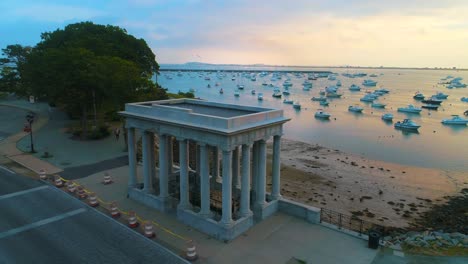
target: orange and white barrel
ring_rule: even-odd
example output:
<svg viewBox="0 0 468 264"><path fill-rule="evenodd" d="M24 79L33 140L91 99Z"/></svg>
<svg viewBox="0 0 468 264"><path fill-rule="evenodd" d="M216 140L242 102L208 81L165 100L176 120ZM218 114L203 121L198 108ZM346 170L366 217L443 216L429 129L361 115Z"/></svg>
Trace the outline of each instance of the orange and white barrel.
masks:
<svg viewBox="0 0 468 264"><path fill-rule="evenodd" d="M39 176L41 180L46 180L47 178L47 177L45 169L43 169L43 168L39 170Z"/></svg>
<svg viewBox="0 0 468 264"><path fill-rule="evenodd" d="M66 184L67 189L69 193L74 193L76 189L76 186L74 182L72 181L68 181Z"/></svg>
<svg viewBox="0 0 468 264"><path fill-rule="evenodd" d="M87 195L83 187L82 186L78 186L76 192L79 198L81 199L85 199L87 196Z"/></svg>
<svg viewBox="0 0 468 264"><path fill-rule="evenodd" d="M55 186L59 188L62 187L63 187L63 182L60 176L56 175L54 177L54 182Z"/></svg>
<svg viewBox="0 0 468 264"><path fill-rule="evenodd" d="M198 256L196 250L195 243L194 245L193 240L189 240L188 242L187 240L187 248L186 255L186 259L190 261L194 261L197 260Z"/></svg>
<svg viewBox="0 0 468 264"><path fill-rule="evenodd" d="M99 205L99 203L97 199L97 197L95 193L90 193L88 196L88 204L93 207L95 207Z"/></svg>
<svg viewBox="0 0 468 264"><path fill-rule="evenodd" d="M149 221L145 222L143 230L144 231L144 235L149 238L154 238L155 236L153 224Z"/></svg>
<svg viewBox="0 0 468 264"><path fill-rule="evenodd" d="M112 183L112 179L110 175L108 175L110 174L106 172L104 175L103 182L103 184L110 184Z"/></svg>
<svg viewBox="0 0 468 264"><path fill-rule="evenodd" d="M116 218L118 218L120 216L120 212L118 208L116 203L114 202L112 202L110 206L110 211L111 217Z"/></svg>
<svg viewBox="0 0 468 264"><path fill-rule="evenodd" d="M129 212L128 221L128 226L132 228L134 228L138 227L138 223L136 215L136 213L132 211Z"/></svg>

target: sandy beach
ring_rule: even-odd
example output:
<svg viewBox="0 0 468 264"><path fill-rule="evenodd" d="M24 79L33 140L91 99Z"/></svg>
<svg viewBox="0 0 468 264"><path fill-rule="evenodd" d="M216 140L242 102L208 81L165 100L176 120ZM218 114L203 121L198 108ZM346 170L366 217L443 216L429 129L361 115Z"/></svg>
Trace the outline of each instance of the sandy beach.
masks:
<svg viewBox="0 0 468 264"><path fill-rule="evenodd" d="M463 188L468 186L468 172L451 172L435 169L407 166L368 159L358 155L344 153L338 150L330 149L319 146L291 140L283 139L281 149L281 159L282 163L281 172L281 183L282 195L287 198L313 206L326 208L346 214L356 214L366 220L385 225L399 227L404 227L420 213L429 209L432 203L440 203L444 201L446 196L456 194ZM268 148L271 156L271 143Z"/></svg>

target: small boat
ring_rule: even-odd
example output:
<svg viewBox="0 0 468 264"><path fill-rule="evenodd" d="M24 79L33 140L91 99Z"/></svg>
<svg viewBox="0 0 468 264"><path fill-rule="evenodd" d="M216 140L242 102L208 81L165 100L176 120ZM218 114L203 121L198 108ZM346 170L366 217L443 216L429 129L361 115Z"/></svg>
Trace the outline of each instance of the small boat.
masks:
<svg viewBox="0 0 468 264"><path fill-rule="evenodd" d="M239 97L240 95L240 93L237 89L234 93L235 98L236 97Z"/></svg>
<svg viewBox="0 0 468 264"><path fill-rule="evenodd" d="M439 105L444 101L435 98L433 97L429 98L431 99L422 100L422 103L429 104L434 104Z"/></svg>
<svg viewBox="0 0 468 264"><path fill-rule="evenodd" d="M268 85L265 81L264 83L263 81L262 86L268 86Z"/></svg>
<svg viewBox="0 0 468 264"><path fill-rule="evenodd" d="M301 108L301 104L297 101L293 103L293 108L297 110L300 110Z"/></svg>
<svg viewBox="0 0 468 264"><path fill-rule="evenodd" d="M342 85L341 81L339 79L336 84L337 87L341 87Z"/></svg>
<svg viewBox="0 0 468 264"><path fill-rule="evenodd" d="M256 91L255 90L251 90L251 94L254 95L256 94Z"/></svg>
<svg viewBox="0 0 468 264"><path fill-rule="evenodd" d="M309 87L304 86L303 89L305 91L310 91L311 88Z"/></svg>
<svg viewBox="0 0 468 264"><path fill-rule="evenodd" d="M258 93L257 98L260 102L261 101L263 100L263 93Z"/></svg>
<svg viewBox="0 0 468 264"><path fill-rule="evenodd" d="M281 98L282 96L283 95L279 92L274 92L272 95L272 97L277 98Z"/></svg>
<svg viewBox="0 0 468 264"><path fill-rule="evenodd" d="M207 88L211 88L211 85L209 84L208 83Z"/></svg>
<svg viewBox="0 0 468 264"><path fill-rule="evenodd" d="M285 90L281 93L284 95L290 95L290 94L289 90Z"/></svg>
<svg viewBox="0 0 468 264"><path fill-rule="evenodd" d="M328 113L323 111L324 110L318 109L315 113L314 115L316 118L329 119L331 115L331 114Z"/></svg>
<svg viewBox="0 0 468 264"><path fill-rule="evenodd" d="M322 106L328 106L329 104L329 103L326 99L325 101L321 101L318 103Z"/></svg>
<svg viewBox="0 0 468 264"><path fill-rule="evenodd" d="M414 105L411 104L406 107L402 107L398 108L399 113L400 112L415 113L420 113L422 109L414 106Z"/></svg>
<svg viewBox="0 0 468 264"><path fill-rule="evenodd" d="M468 123L468 119L463 119L465 118L460 117L457 115L452 115L452 118L450 119L444 119L440 122L443 124L448 125L466 125Z"/></svg>
<svg viewBox="0 0 468 264"><path fill-rule="evenodd" d="M361 113L362 113L363 109L362 107L358 106L349 106L348 109L348 111L352 112Z"/></svg>
<svg viewBox="0 0 468 264"><path fill-rule="evenodd" d="M468 102L468 97L462 97L461 100L463 102Z"/></svg>
<svg viewBox="0 0 468 264"><path fill-rule="evenodd" d="M439 106L439 105L428 104L426 105L422 105L421 107L426 109L433 110L437 110Z"/></svg>
<svg viewBox="0 0 468 264"><path fill-rule="evenodd" d="M352 84L349 88L350 91L360 91L361 89L358 85Z"/></svg>
<svg viewBox="0 0 468 264"><path fill-rule="evenodd" d="M398 129L405 129L412 130L416 130L421 126L415 123L410 119L404 119L403 121L399 121L394 124L394 127Z"/></svg>
<svg viewBox="0 0 468 264"><path fill-rule="evenodd" d="M243 90L245 88L244 85L239 84L238 86L237 84L237 87L239 90Z"/></svg>
<svg viewBox="0 0 468 264"><path fill-rule="evenodd" d="M319 93L319 95L325 95L326 94L325 90L320 90Z"/></svg>
<svg viewBox="0 0 468 264"><path fill-rule="evenodd" d="M385 108L386 104L385 104L378 102L373 102L371 105L371 107L376 108Z"/></svg>
<svg viewBox="0 0 468 264"><path fill-rule="evenodd" d="M448 95L441 92L437 92L436 94L431 97L437 99L441 100L449 98L448 97Z"/></svg>
<svg viewBox="0 0 468 264"><path fill-rule="evenodd" d="M295 102L292 100L284 99L283 102L285 104L292 104Z"/></svg>
<svg viewBox="0 0 468 264"><path fill-rule="evenodd" d="M321 96L319 97L312 97L311 100L314 101L325 101L328 99L325 97Z"/></svg>
<svg viewBox="0 0 468 264"><path fill-rule="evenodd" d="M219 90L220 95L221 94L225 93L224 92L222 88Z"/></svg>
<svg viewBox="0 0 468 264"><path fill-rule="evenodd" d="M412 97L416 100L424 100L425 97L422 93L418 92Z"/></svg>
<svg viewBox="0 0 468 264"><path fill-rule="evenodd" d="M387 121L392 121L393 119L393 114L389 113L386 113L382 115L381 118L382 120Z"/></svg>
<svg viewBox="0 0 468 264"><path fill-rule="evenodd" d="M390 91L388 89L383 88L375 90L375 92L376 92L384 94L388 94Z"/></svg>
<svg viewBox="0 0 468 264"><path fill-rule="evenodd" d="M360 99L360 101L365 102L372 102L377 99L377 96L373 94L366 94L365 96Z"/></svg>
<svg viewBox="0 0 468 264"><path fill-rule="evenodd" d="M376 86L377 82L372 80L366 79L368 80L364 80L362 84L362 85L367 86Z"/></svg>
<svg viewBox="0 0 468 264"><path fill-rule="evenodd" d="M326 97L331 98L339 98L343 95L341 94L339 94L334 92L328 92L326 95Z"/></svg>
<svg viewBox="0 0 468 264"><path fill-rule="evenodd" d="M370 77L379 77L375 74L371 74L371 75L368 76Z"/></svg>

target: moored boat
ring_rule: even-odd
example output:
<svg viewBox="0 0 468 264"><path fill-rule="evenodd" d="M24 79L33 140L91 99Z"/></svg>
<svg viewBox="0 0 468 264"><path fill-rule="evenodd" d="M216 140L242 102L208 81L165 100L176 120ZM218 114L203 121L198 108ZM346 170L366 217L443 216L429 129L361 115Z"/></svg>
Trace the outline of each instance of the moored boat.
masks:
<svg viewBox="0 0 468 264"><path fill-rule="evenodd" d="M311 100L314 101L325 101L328 99L325 97L321 96L319 97L312 97Z"/></svg>
<svg viewBox="0 0 468 264"><path fill-rule="evenodd" d="M361 89L358 85L352 84L349 88L350 91L360 91Z"/></svg>
<svg viewBox="0 0 468 264"><path fill-rule="evenodd" d="M285 104L292 104L295 102L292 100L284 99L283 102Z"/></svg>
<svg viewBox="0 0 468 264"><path fill-rule="evenodd" d="M421 93L420 92L416 92L414 96L412 97L416 100L424 100L425 96Z"/></svg>
<svg viewBox="0 0 468 264"><path fill-rule="evenodd" d="M367 86L376 86L377 82L373 80L367 79L368 80L364 80L362 84L362 85Z"/></svg>
<svg viewBox="0 0 468 264"><path fill-rule="evenodd" d="M414 106L415 105L410 104L406 107L402 107L398 108L399 113L400 112L415 113L420 113L422 109Z"/></svg>
<svg viewBox="0 0 468 264"><path fill-rule="evenodd" d="M294 109L299 110L301 109L301 104L297 101L293 103L293 105Z"/></svg>
<svg viewBox="0 0 468 264"><path fill-rule="evenodd" d="M437 110L439 106L440 105L428 104L426 105L422 105L421 107L426 109L433 110Z"/></svg>
<svg viewBox="0 0 468 264"><path fill-rule="evenodd" d="M362 107L358 106L349 106L348 109L348 111L352 112L361 113L362 113L363 109Z"/></svg>
<svg viewBox="0 0 468 264"><path fill-rule="evenodd" d="M433 97L429 98L431 99L422 100L421 102L427 104L435 104L440 105L443 101L439 99L437 99Z"/></svg>
<svg viewBox="0 0 468 264"><path fill-rule="evenodd" d="M399 121L394 124L394 127L398 129L416 130L421 126L415 123L410 119L404 119L403 121Z"/></svg>
<svg viewBox="0 0 468 264"><path fill-rule="evenodd" d="M386 113L382 115L381 118L382 120L387 121L392 121L393 119L393 114L389 113Z"/></svg>
<svg viewBox="0 0 468 264"><path fill-rule="evenodd" d="M443 124L448 125L462 125L466 126L468 123L468 119L465 119L457 115L452 115L452 118L450 119L444 119L440 122Z"/></svg>
<svg viewBox="0 0 468 264"><path fill-rule="evenodd" d="M371 105L371 107L376 108L385 108L386 104L385 104L378 102L373 102Z"/></svg>
<svg viewBox="0 0 468 264"><path fill-rule="evenodd" d="M318 109L315 113L314 116L317 118L325 119L329 119L331 115L331 114L328 113L323 111L322 109Z"/></svg>

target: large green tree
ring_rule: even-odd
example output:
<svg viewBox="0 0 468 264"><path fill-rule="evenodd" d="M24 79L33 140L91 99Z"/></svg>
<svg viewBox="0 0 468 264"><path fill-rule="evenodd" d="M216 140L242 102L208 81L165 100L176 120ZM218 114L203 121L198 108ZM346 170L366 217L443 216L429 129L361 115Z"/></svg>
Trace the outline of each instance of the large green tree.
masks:
<svg viewBox="0 0 468 264"><path fill-rule="evenodd" d="M3 57L0 60L0 91L13 92L19 95L23 96L27 94L27 92L21 84L21 67L25 62L28 55L31 52L32 48L27 46L25 47L17 44L15 45L8 45L6 48L2 49L2 53Z"/></svg>
<svg viewBox="0 0 468 264"><path fill-rule="evenodd" d="M144 99L149 100L163 99L167 98L166 92L151 81L151 77L158 73L159 67L154 54L143 39L138 39L128 34L125 30L115 26L96 25L90 22L81 22L83 23L72 24L52 32L42 33L40 42L26 55L24 62L19 62L19 68L22 85L28 87L34 95L64 107L68 113L81 118L83 131L82 136L86 138L87 132L88 116L97 110L112 109L116 111L122 108L125 102Z"/></svg>

